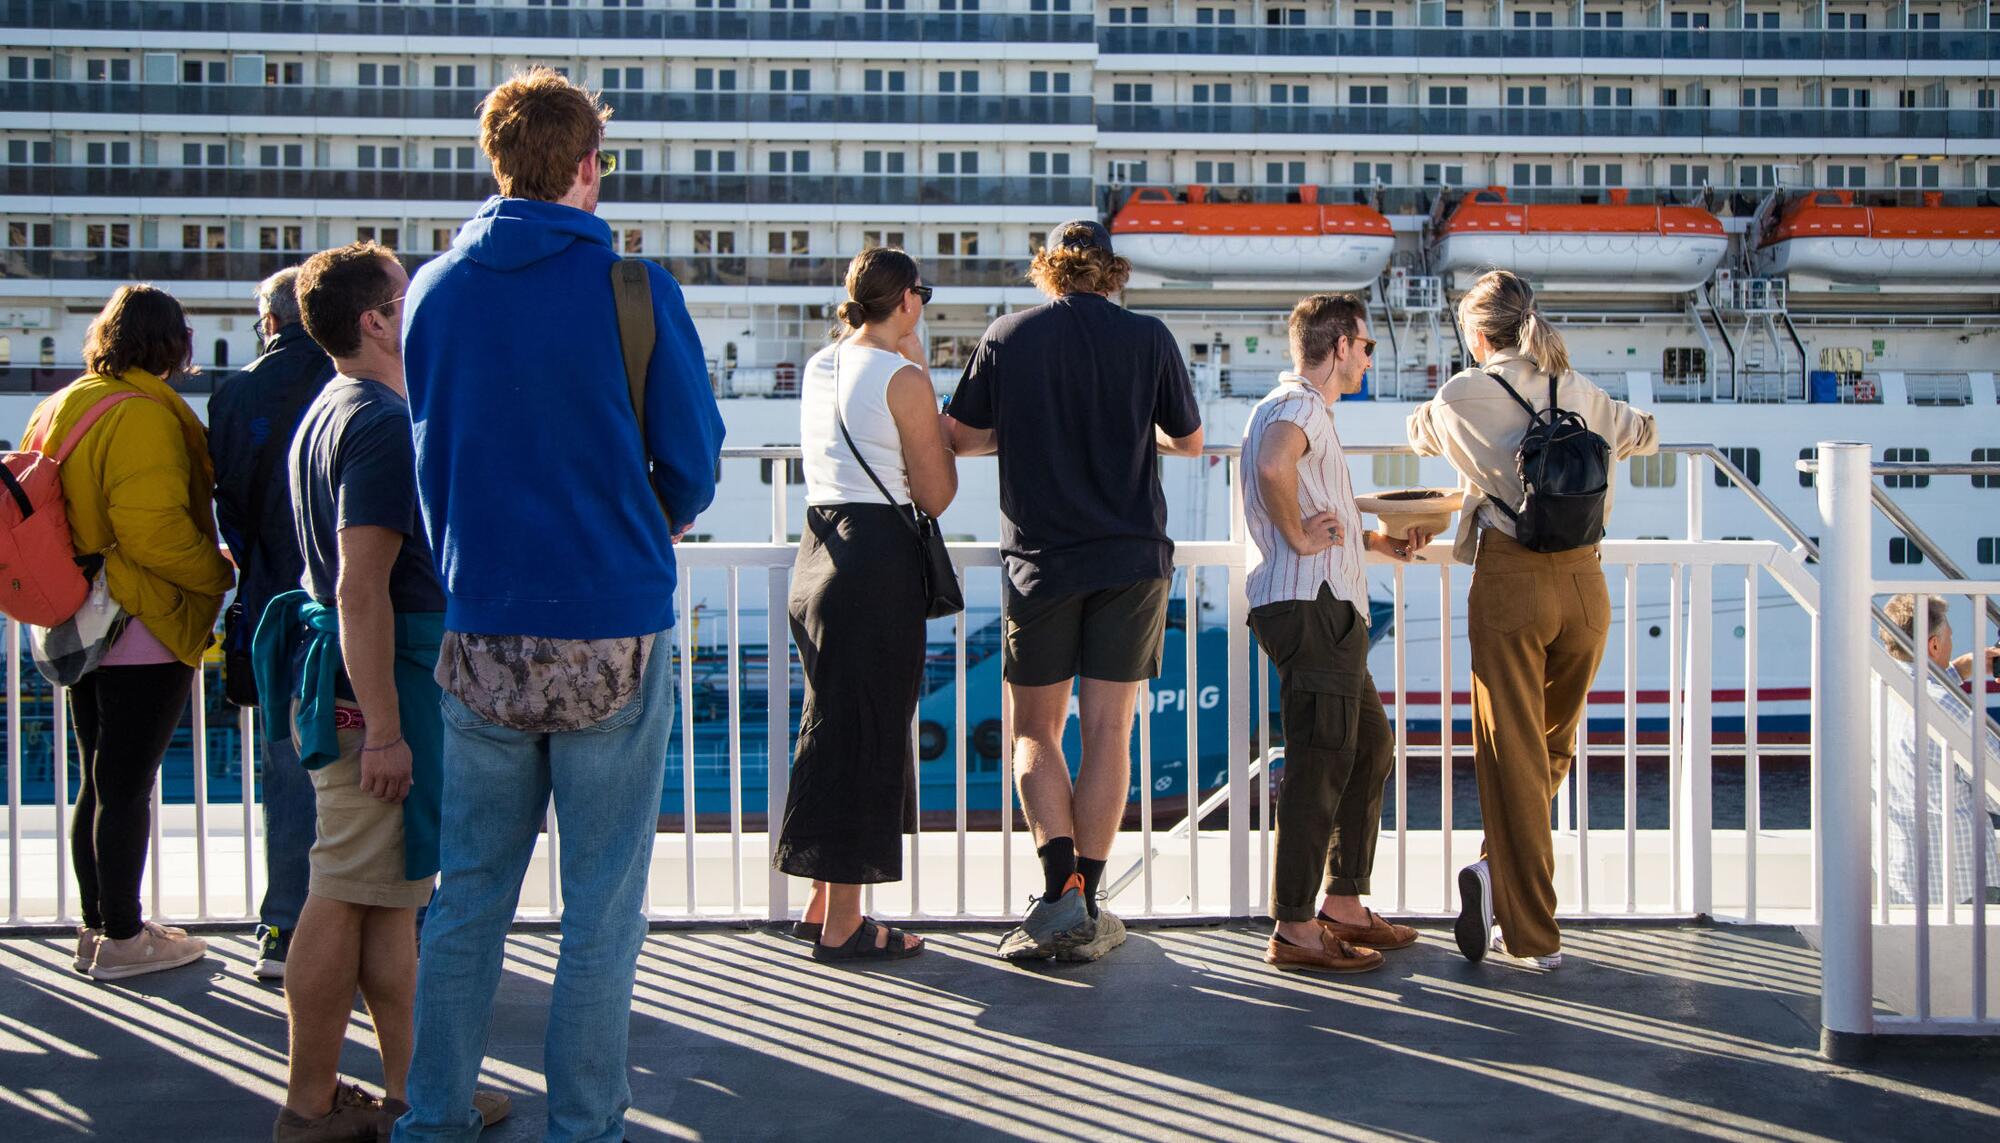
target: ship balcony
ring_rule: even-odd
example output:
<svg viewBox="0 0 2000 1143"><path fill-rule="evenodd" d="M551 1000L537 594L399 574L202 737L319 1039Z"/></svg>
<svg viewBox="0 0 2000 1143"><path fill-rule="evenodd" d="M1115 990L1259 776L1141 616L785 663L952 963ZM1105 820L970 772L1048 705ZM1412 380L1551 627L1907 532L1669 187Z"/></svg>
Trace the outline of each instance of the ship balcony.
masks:
<svg viewBox="0 0 2000 1143"><path fill-rule="evenodd" d="M54 282L185 281L254 283L279 270L302 262L308 250L190 250L10 248L0 251L0 279L40 279ZM665 267L682 286L805 286L838 289L852 257L712 254L675 254L651 257ZM944 287L1024 287L1029 263L1024 258L924 257L921 262L927 283ZM402 260L412 272L436 254L401 251Z"/></svg>
<svg viewBox="0 0 2000 1143"><path fill-rule="evenodd" d="M1557 137L1640 140L1654 138L1866 140L1886 144L1920 140L1989 140L2000 138L2000 111L1975 109L1843 109L1816 107L1741 108L1455 107L1404 105L1313 106L1237 104L1100 104L1097 127L1104 133L1137 133L1354 136Z"/></svg>
<svg viewBox="0 0 2000 1143"><path fill-rule="evenodd" d="M2000 57L2000 33L1982 30L1935 31L1782 29L1774 31L1475 27L1373 27L1206 25L1099 25L1096 34L1100 55L1217 55L1363 58L1456 58L1486 60L1560 59L1743 62L1981 62Z"/></svg>
<svg viewBox="0 0 2000 1143"><path fill-rule="evenodd" d="M0 195L201 198L316 198L360 202L478 202L498 191L491 175L483 170L351 170L199 167L98 167L71 165L0 166ZM1093 183L1086 177L1018 176L714 174L621 171L602 182L602 201L713 205L1026 206L1088 207L1093 201Z"/></svg>
<svg viewBox="0 0 2000 1143"><path fill-rule="evenodd" d="M704 40L797 42L911 42L1039 44L1091 44L1094 38L1090 14L819 11L605 8L565 8L456 4L254 2L237 0L0 0L0 27L138 33L383 36L457 38L611 40Z"/></svg>
<svg viewBox="0 0 2000 1143"><path fill-rule="evenodd" d="M319 86L92 82L11 80L0 83L0 112L67 114L436 119L471 125L487 88L387 88ZM1089 127L1094 121L1090 96L1011 94L891 94L820 92L657 92L620 90L607 97L620 122L767 123L823 127L830 124L961 125L985 126L1032 125Z"/></svg>

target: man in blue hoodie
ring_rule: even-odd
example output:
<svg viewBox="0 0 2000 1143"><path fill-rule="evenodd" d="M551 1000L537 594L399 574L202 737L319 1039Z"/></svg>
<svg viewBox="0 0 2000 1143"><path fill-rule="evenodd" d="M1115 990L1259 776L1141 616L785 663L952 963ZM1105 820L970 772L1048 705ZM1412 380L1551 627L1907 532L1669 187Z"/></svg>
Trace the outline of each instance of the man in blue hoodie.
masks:
<svg viewBox="0 0 2000 1143"><path fill-rule="evenodd" d="M612 230L593 214L610 155L599 150L608 109L564 76L540 67L499 85L481 105L481 141L501 190L461 230L450 252L424 266L409 286L404 344L421 508L445 592L445 632L437 669L445 723L440 885L424 925L408 1113L396 1124L396 1140L472 1140L481 1126L471 1109L507 934L551 795L568 841L562 852L563 937L544 1048L548 1140L618 1140L631 1097L625 1066L636 958L645 934L645 894L672 718L673 542L712 501L722 430L701 347L676 282L649 263L656 343L646 369L642 418L631 405L612 286Z"/></svg>

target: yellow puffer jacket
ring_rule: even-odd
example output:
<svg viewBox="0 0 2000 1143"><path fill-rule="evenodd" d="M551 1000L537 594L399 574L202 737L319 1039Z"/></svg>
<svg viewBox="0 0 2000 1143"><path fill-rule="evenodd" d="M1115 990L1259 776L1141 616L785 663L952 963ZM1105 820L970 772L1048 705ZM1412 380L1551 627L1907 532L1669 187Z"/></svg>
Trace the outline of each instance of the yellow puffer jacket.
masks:
<svg viewBox="0 0 2000 1143"><path fill-rule="evenodd" d="M223 598L234 582L233 570L217 543L212 500L214 479L206 445L206 430L184 400L161 378L136 368L116 377L86 375L44 401L29 423L52 416L42 450L53 455L77 421L104 397L119 391L135 391L147 399L122 401L103 416L64 463L61 472L68 522L78 554L103 553L108 591L113 599L184 663L197 667L210 643Z"/></svg>

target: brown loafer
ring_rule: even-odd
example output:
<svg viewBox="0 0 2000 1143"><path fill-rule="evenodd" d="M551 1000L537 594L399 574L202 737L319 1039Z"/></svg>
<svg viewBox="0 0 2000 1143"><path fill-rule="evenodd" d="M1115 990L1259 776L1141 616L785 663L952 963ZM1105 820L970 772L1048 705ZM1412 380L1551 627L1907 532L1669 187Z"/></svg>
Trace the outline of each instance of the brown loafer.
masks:
<svg viewBox="0 0 2000 1143"><path fill-rule="evenodd" d="M1401 949L1415 943L1420 936L1413 927L1391 923L1370 910L1366 910L1369 921L1367 925L1356 925L1337 922L1320 915L1314 919L1332 937L1364 949L1385 950Z"/></svg>
<svg viewBox="0 0 2000 1143"><path fill-rule="evenodd" d="M1283 971L1363 972L1379 968L1384 960L1379 952L1358 948L1322 930L1319 947L1300 946L1279 940L1275 934L1268 940L1264 961Z"/></svg>

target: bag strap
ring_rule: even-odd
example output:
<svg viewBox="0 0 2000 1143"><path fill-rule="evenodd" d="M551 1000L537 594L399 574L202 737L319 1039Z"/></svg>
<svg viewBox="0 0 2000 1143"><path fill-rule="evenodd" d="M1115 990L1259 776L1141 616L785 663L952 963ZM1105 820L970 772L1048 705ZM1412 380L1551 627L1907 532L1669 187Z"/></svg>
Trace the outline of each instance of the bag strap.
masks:
<svg viewBox="0 0 2000 1143"><path fill-rule="evenodd" d="M611 274L618 329L630 398L637 418L643 448L645 440L645 400L647 367L658 336L653 311L650 275L642 261L621 258L612 263Z"/></svg>
<svg viewBox="0 0 2000 1143"><path fill-rule="evenodd" d="M902 505L898 503L861 454L845 424L841 409L842 375L840 365L841 342L836 341L834 349L833 373L834 377L834 409L837 426L850 451L857 462L891 507L900 509ZM922 529L913 519L898 511L897 515L920 541L923 537Z"/></svg>
<svg viewBox="0 0 2000 1143"><path fill-rule="evenodd" d="M636 419L641 447L647 470L647 481L671 527L676 523L651 479L652 459L646 433L646 392L647 370L657 339L649 271L642 260L618 258L610 269L618 330L630 402Z"/></svg>
<svg viewBox="0 0 2000 1143"><path fill-rule="evenodd" d="M87 432L114 406L130 399L151 399L138 392L121 391L106 395L90 408L76 423L58 451L52 458L60 466L80 444ZM23 449L40 452L46 443L46 437L55 417L51 408L45 421L30 426L29 440L24 441Z"/></svg>
<svg viewBox="0 0 2000 1143"><path fill-rule="evenodd" d="M1497 382L1515 402L1528 412L1532 424L1541 420L1543 415L1521 396L1519 392L1507 381L1502 372L1495 368L1486 368L1481 370ZM1553 409L1555 392L1553 377L1551 387L1551 409Z"/></svg>

